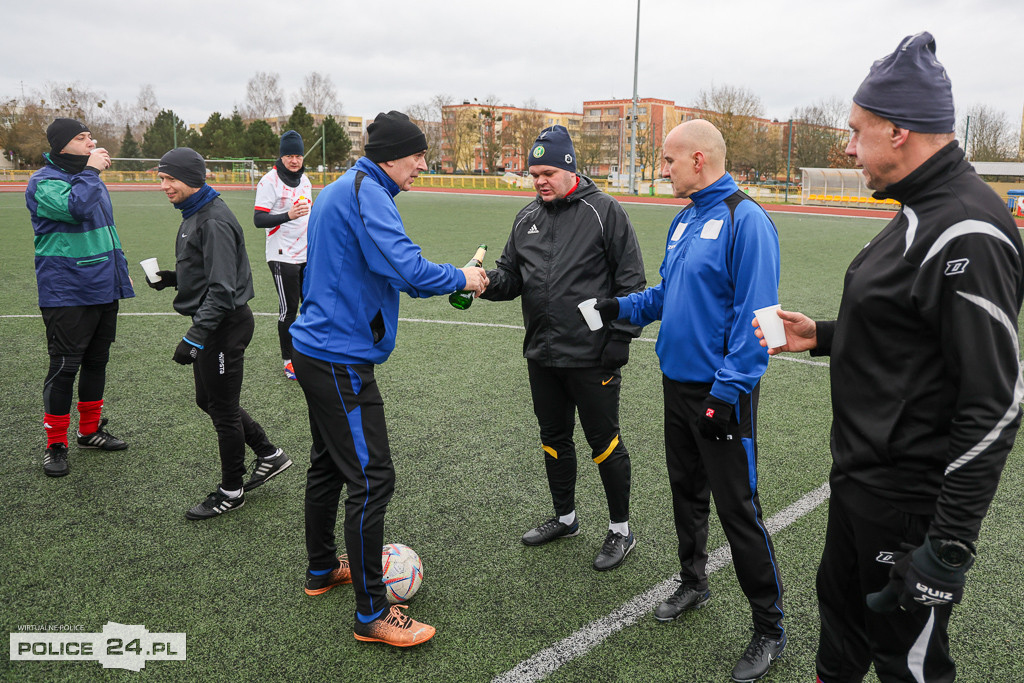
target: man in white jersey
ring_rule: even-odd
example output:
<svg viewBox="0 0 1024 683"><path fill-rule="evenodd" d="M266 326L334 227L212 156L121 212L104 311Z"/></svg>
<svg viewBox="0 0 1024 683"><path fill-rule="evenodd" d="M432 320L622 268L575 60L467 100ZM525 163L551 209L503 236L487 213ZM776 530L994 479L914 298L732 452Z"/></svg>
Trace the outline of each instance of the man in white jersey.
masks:
<svg viewBox="0 0 1024 683"><path fill-rule="evenodd" d="M274 280L279 299L278 332L286 379L296 380L292 362L292 346L289 328L295 320L300 303L307 256L307 225L312 197L312 187L303 167L304 145L300 134L292 129L282 135L280 145L280 157L272 168L259 182L256 193L254 219L255 227L267 230L266 247L266 258Z"/></svg>

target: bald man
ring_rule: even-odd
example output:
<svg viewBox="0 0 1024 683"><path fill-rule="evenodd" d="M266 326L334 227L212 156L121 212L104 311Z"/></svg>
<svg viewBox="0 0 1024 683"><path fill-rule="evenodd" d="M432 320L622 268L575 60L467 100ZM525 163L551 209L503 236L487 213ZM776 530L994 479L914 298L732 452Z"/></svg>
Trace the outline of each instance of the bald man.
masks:
<svg viewBox="0 0 1024 683"><path fill-rule="evenodd" d="M706 567L709 512L711 494L736 563L737 578L752 608L754 635L731 674L734 682L760 679L787 644L782 623L782 582L770 536L763 522L757 483L756 419L760 381L769 357L749 328L753 310L778 303L780 260L777 230L764 210L740 190L725 170L726 145L720 131L706 120L694 120L679 125L667 135L663 148L662 176L671 180L675 196L693 201L670 224L661 270L662 282L641 292L597 302L604 320L625 319L638 326L662 320L656 348L663 374L666 461L670 480L681 567L679 588L656 608L655 618L667 622L710 601Z"/></svg>

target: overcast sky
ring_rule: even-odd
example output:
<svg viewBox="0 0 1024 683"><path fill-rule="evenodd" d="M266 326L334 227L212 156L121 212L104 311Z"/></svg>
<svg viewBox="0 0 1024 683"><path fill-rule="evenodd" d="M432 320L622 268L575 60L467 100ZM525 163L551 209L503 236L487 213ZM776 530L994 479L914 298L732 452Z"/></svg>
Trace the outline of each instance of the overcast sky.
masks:
<svg viewBox="0 0 1024 683"><path fill-rule="evenodd" d="M10 0L2 8L4 63L0 73L0 99L38 90L50 82L76 82L126 104L135 102L142 84L151 84L161 108L172 109L190 123L203 122L214 110L226 114L244 102L247 82L258 71L279 73L289 113L305 76L315 70L331 77L346 114L371 117L381 110L402 109L443 92L459 101L492 95L516 107L533 98L541 108L580 112L583 100L632 97L636 0L512 0L505 2L458 0L346 0L302 2L251 0L245 2L110 0L88 3L59 0ZM980 102L995 107L1019 125L1024 102L1024 0L834 0L771 2L760 0L641 0L639 96L673 100L679 105L692 105L700 91L714 85L744 86L761 98L767 118L787 119L795 109L833 95L848 101L873 62L892 51L904 36L928 29L936 38L938 57L949 73L958 112Z"/></svg>

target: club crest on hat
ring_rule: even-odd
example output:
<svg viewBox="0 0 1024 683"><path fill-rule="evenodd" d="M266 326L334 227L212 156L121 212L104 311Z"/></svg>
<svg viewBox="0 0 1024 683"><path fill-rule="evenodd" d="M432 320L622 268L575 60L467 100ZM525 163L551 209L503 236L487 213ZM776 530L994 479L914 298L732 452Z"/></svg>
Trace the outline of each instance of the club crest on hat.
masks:
<svg viewBox="0 0 1024 683"><path fill-rule="evenodd" d="M565 157L565 161L568 165L573 163L573 158L571 154L566 154Z"/></svg>
<svg viewBox="0 0 1024 683"><path fill-rule="evenodd" d="M533 151L533 155L535 158L539 158L543 156L545 151L543 145L537 145Z"/></svg>

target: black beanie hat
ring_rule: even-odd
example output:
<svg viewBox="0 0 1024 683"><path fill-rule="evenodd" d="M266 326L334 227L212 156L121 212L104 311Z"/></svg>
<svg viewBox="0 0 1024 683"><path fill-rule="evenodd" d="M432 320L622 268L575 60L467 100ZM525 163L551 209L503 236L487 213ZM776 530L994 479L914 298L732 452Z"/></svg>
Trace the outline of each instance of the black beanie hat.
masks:
<svg viewBox="0 0 1024 683"><path fill-rule="evenodd" d="M46 131L46 136L51 148L51 153L55 154L59 154L69 142L82 132L90 132L88 127L82 123L74 119L68 118L56 118L48 127Z"/></svg>
<svg viewBox="0 0 1024 683"><path fill-rule="evenodd" d="M905 37L894 52L875 62L853 98L854 103L902 128L921 133L949 133L954 131L955 119L951 84L944 68L936 59L934 38L927 31L914 35Z"/></svg>
<svg viewBox="0 0 1024 683"><path fill-rule="evenodd" d="M529 155L528 166L541 165L551 166L576 173L576 163L574 146L566 128L560 125L555 125L542 130L536 139Z"/></svg>
<svg viewBox="0 0 1024 683"><path fill-rule="evenodd" d="M174 148L162 156L158 166L158 173L165 173L183 182L190 187L199 188L205 184L206 178L206 170L204 158L194 150L187 147Z"/></svg>
<svg viewBox="0 0 1024 683"><path fill-rule="evenodd" d="M281 156L295 155L304 156L304 144L301 136L296 130L289 130L281 136L279 154Z"/></svg>
<svg viewBox="0 0 1024 683"><path fill-rule="evenodd" d="M379 163L395 160L424 151L428 147L424 133L406 114L392 110L386 114L382 112L376 116L374 122L367 127L368 140L365 146L365 154L372 162Z"/></svg>

